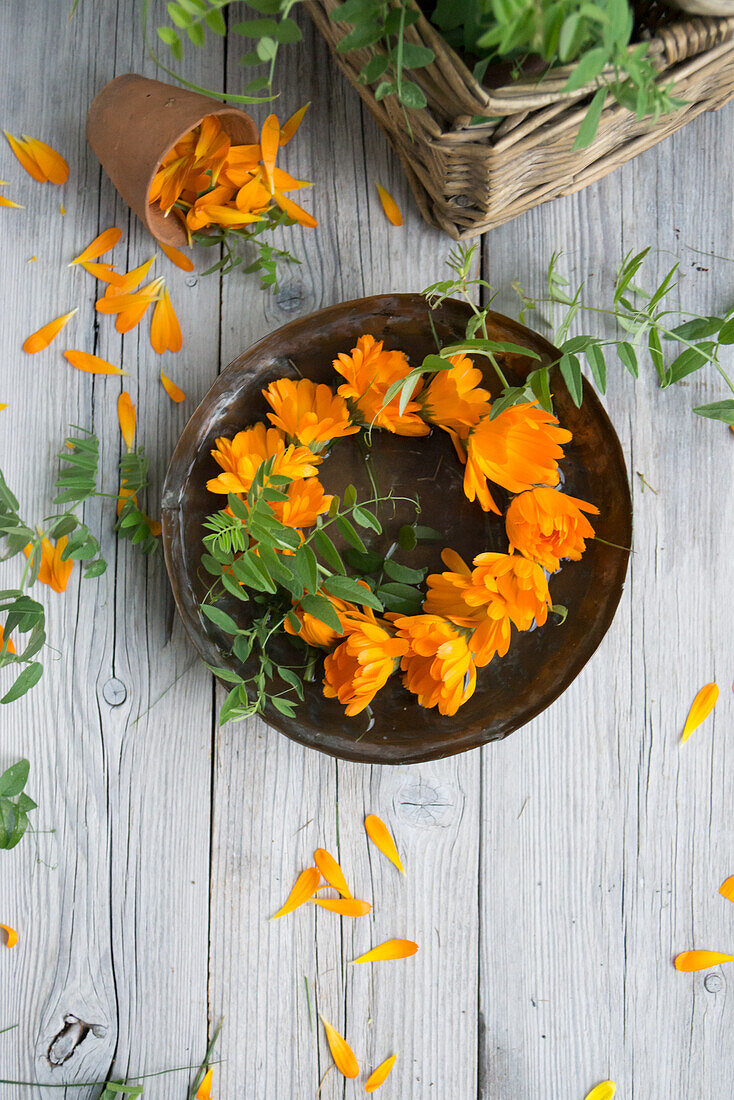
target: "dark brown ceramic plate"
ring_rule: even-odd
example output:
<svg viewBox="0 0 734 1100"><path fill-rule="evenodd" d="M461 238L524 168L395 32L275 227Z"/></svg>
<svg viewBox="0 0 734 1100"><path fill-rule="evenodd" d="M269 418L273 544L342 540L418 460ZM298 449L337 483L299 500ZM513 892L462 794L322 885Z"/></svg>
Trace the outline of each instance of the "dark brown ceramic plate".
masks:
<svg viewBox="0 0 734 1100"><path fill-rule="evenodd" d="M600 507L597 532L606 542L592 541L580 563L565 563L550 585L554 602L568 606L568 617L561 627L551 620L542 628L514 636L508 654L479 672L476 694L451 718L420 707L395 675L375 699L371 717L346 718L339 704L322 696L320 678L307 687L305 700L292 720L270 710L265 720L296 741L342 758L371 763L411 763L454 754L509 735L544 709L570 684L598 646L610 624L622 593L628 558L631 536L631 503L624 461L615 431L591 388L586 386L582 408L576 409L558 378L553 401L562 425L574 432L561 467L565 490ZM208 579L200 564L203 520L223 502L206 490L206 481L219 471L210 454L216 436L229 436L267 415L261 389L277 377L301 375L334 385L338 379L331 365L338 352L349 351L364 332L406 352L414 365L435 348L425 300L420 295L385 295L340 304L288 324L247 351L223 371L187 425L172 458L163 493L163 535L167 567L180 614L196 648L207 662L242 670L227 650L226 637L199 614ZM420 523L446 532L446 543L469 559L484 549L507 550L503 521L464 499L462 471L446 433L436 431L424 439L399 438L384 432L373 433L372 470L382 495L390 488L421 497ZM340 441L320 470L326 490L339 493L351 482L364 498L371 495L365 464L354 437ZM557 357L552 346L541 337L504 316L492 314L490 337L532 348L546 364ZM462 338L469 307L451 300L432 315L442 345ZM410 554L410 564L440 569L439 546L422 545ZM400 505L395 516L382 516L389 545L400 525L415 519L411 505ZM513 381L538 365L537 359L505 355L502 365ZM237 619L247 605L233 599L227 610ZM486 384L494 389L494 379L485 374Z"/></svg>

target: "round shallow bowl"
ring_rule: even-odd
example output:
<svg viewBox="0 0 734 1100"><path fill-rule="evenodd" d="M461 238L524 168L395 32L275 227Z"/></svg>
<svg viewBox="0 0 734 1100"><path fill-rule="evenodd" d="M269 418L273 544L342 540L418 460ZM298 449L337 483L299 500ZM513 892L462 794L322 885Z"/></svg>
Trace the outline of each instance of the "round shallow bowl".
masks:
<svg viewBox="0 0 734 1100"><path fill-rule="evenodd" d="M340 704L322 697L321 667L292 720L271 709L264 715L267 722L298 742L342 758L371 763L412 763L454 754L507 736L541 712L571 683L598 646L610 624L622 592L631 537L631 503L624 461L616 433L592 389L585 385L582 409L576 409L559 378L552 377L555 409L563 426L574 432L561 466L564 490L598 505L601 515L595 525L602 541L591 541L581 562L564 564L551 581L552 600L569 608L566 621L560 627L553 615L542 628L514 634L508 655L479 670L475 695L451 718L421 707L395 675L375 699L370 713L347 719ZM332 362L339 352L349 352L366 332L407 353L413 365L435 349L427 305L420 295L383 295L337 305L287 324L244 353L222 372L183 431L168 471L163 496L163 536L167 566L177 606L194 644L206 662L243 671L228 649L227 638L199 613L209 579L201 564L203 522L224 500L206 491L206 481L220 472L210 454L217 436L227 437L265 417L268 409L260 391L271 381L284 375L307 377L336 386ZM463 472L447 434L438 430L419 440L377 432L373 433L369 463L380 493L419 495L422 511L418 522L446 533L446 543L420 546L401 559L407 564L441 570L440 551L445 544L457 550L468 560L484 550L507 551L503 520L466 501L462 489ZM358 435L338 442L319 472L327 491L341 493L352 482L363 500L373 495ZM545 364L557 359L557 352L545 339L506 317L491 313L489 337L531 348ZM449 301L431 315L442 345L462 339L469 310L463 302ZM405 500L381 512L385 532L372 545L377 549L390 545L401 524L415 520L413 506ZM505 355L501 365L511 381L518 381L539 364L529 356ZM233 598L226 609L240 621L248 606ZM294 651L284 638L283 660L292 661ZM495 379L485 372L485 385L496 390Z"/></svg>

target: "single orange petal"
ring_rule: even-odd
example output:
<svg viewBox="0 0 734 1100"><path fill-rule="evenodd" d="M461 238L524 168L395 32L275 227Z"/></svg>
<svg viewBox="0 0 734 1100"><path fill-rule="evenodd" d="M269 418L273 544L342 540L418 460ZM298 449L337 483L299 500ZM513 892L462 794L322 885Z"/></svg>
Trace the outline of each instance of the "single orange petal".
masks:
<svg viewBox="0 0 734 1100"><path fill-rule="evenodd" d="M23 343L23 349L26 353L34 354L48 347L77 311L77 308L68 313L57 318L44 326L29 336Z"/></svg>
<svg viewBox="0 0 734 1100"><path fill-rule="evenodd" d="M272 195L273 189L273 172L280 140L280 128L276 114L271 114L264 121L261 136L261 145L262 161L269 189Z"/></svg>
<svg viewBox="0 0 734 1100"><path fill-rule="evenodd" d="M387 941L356 959L351 960L352 964L380 961L389 961L407 958L413 956L419 949L418 944L412 941L399 939L395 939Z"/></svg>
<svg viewBox="0 0 734 1100"><path fill-rule="evenodd" d="M17 139L6 131L3 131L10 146L14 154L22 166L33 178L39 182L47 182L46 177L33 157L29 152L25 142Z"/></svg>
<svg viewBox="0 0 734 1100"><path fill-rule="evenodd" d="M354 1078L358 1076L359 1066L356 1058L352 1050L345 1040L324 1017L320 1017L324 1027L329 1047L337 1069L347 1078Z"/></svg>
<svg viewBox="0 0 734 1100"><path fill-rule="evenodd" d="M376 185L383 210L389 222L396 227L402 226L403 222L402 214L396 202L390 193L378 183Z"/></svg>
<svg viewBox="0 0 734 1100"><path fill-rule="evenodd" d="M292 138L300 126L304 116L311 103L307 103L294 113L283 125L280 131L279 143L281 147L287 144Z"/></svg>
<svg viewBox="0 0 734 1100"><path fill-rule="evenodd" d="M317 867L310 867L303 871L298 877L295 884L284 905L271 919L275 919L292 912L307 902L314 894L319 884L321 874Z"/></svg>
<svg viewBox="0 0 734 1100"><path fill-rule="evenodd" d="M387 1059L376 1068L365 1083L365 1092L372 1093L376 1091L385 1081L391 1072L395 1064L397 1057L397 1053Z"/></svg>
<svg viewBox="0 0 734 1100"><path fill-rule="evenodd" d="M332 855L324 849L320 848L314 852L314 862L327 882L345 898L351 898L352 896L341 868Z"/></svg>
<svg viewBox="0 0 734 1100"><path fill-rule="evenodd" d="M10 406L6 403L0 403L0 411L1 411L9 407Z"/></svg>
<svg viewBox="0 0 734 1100"><path fill-rule="evenodd" d="M365 828L369 837L377 847L397 868L404 875L405 871L392 836L387 827L381 819L371 814L365 818Z"/></svg>
<svg viewBox="0 0 734 1100"><path fill-rule="evenodd" d="M130 451L133 447L136 423L136 409L131 400L129 393L122 391L118 398L117 405L118 418L123 439L128 449Z"/></svg>
<svg viewBox="0 0 734 1100"><path fill-rule="evenodd" d="M152 521L149 516L145 515L147 520L150 528L150 533L152 537L157 538L161 536L162 530L162 525L161 521Z"/></svg>
<svg viewBox="0 0 734 1100"><path fill-rule="evenodd" d="M685 743L694 731L698 728L713 709L718 699L719 692L718 686L713 682L705 685L698 692L692 704L686 720L681 739L681 743Z"/></svg>
<svg viewBox="0 0 734 1100"><path fill-rule="evenodd" d="M161 382L165 391L174 403L180 403L184 401L186 396L184 392L170 379L169 379L161 369L160 376Z"/></svg>
<svg viewBox="0 0 734 1100"><path fill-rule="evenodd" d="M23 209L24 207L20 204L13 201L4 196L0 195L0 207L16 208Z"/></svg>
<svg viewBox="0 0 734 1100"><path fill-rule="evenodd" d="M47 181L57 185L62 185L67 181L69 174L69 166L65 159L55 150L43 142L27 135L22 135L28 152L38 166Z"/></svg>
<svg viewBox="0 0 734 1100"><path fill-rule="evenodd" d="M213 1069L209 1068L198 1089L194 1100L211 1100L211 1091L213 1079Z"/></svg>
<svg viewBox="0 0 734 1100"><path fill-rule="evenodd" d="M693 972L716 966L725 962L734 961L734 956L706 950L691 950L679 954L674 961L675 968L683 972Z"/></svg>
<svg viewBox="0 0 734 1100"><path fill-rule="evenodd" d="M719 888L719 892L722 896L731 901L734 902L734 876L733 876L726 879Z"/></svg>
<svg viewBox="0 0 734 1100"><path fill-rule="evenodd" d="M177 267L186 272L190 272L194 270L194 265L192 259L174 247L159 241L161 249L171 262Z"/></svg>
<svg viewBox="0 0 734 1100"><path fill-rule="evenodd" d="M154 255L147 261L140 265L136 268L120 276L120 284L110 284L105 292L105 297L114 297L120 294L126 294L135 291L146 276L155 260L156 256Z"/></svg>
<svg viewBox="0 0 734 1100"><path fill-rule="evenodd" d="M111 227L101 233L76 257L71 262L69 266L79 263L93 261L114 247L120 240L122 232L119 228Z"/></svg>
<svg viewBox="0 0 734 1100"><path fill-rule="evenodd" d="M68 350L64 352L65 358L77 369L90 373L108 375L127 375L127 372L92 354L77 350Z"/></svg>
<svg viewBox="0 0 734 1100"><path fill-rule="evenodd" d="M309 228L314 228L318 226L318 222L314 216L276 189L273 192L273 197L277 205L290 217L299 224Z"/></svg>
<svg viewBox="0 0 734 1100"><path fill-rule="evenodd" d="M370 903L356 899L350 898L326 899L312 898L313 903L329 911L342 916L354 917L358 917L366 915L371 911L372 907Z"/></svg>
<svg viewBox="0 0 734 1100"><path fill-rule="evenodd" d="M17 932L9 926L4 924L0 924L0 928L6 933L6 948L13 948L17 943L19 938Z"/></svg>
<svg viewBox="0 0 734 1100"><path fill-rule="evenodd" d="M168 290L164 289L160 298L157 302L152 317L150 336L152 348L159 354L163 354L166 350L176 353L182 349L182 334L178 319L171 302Z"/></svg>
<svg viewBox="0 0 734 1100"><path fill-rule="evenodd" d="M585 1100L612 1100L616 1092L616 1084L610 1080L602 1082L594 1087L587 1095Z"/></svg>
<svg viewBox="0 0 734 1100"><path fill-rule="evenodd" d="M80 261L80 266L84 268L87 272L100 281L107 283L113 286L123 287L124 283L124 276L116 273L110 263L99 263L84 261Z"/></svg>

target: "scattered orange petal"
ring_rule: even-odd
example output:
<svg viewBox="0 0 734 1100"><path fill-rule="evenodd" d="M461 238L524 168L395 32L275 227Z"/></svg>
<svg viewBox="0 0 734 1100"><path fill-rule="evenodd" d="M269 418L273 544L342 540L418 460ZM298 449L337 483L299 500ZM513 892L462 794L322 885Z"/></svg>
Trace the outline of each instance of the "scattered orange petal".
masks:
<svg viewBox="0 0 734 1100"><path fill-rule="evenodd" d="M127 375L127 372L92 354L77 350L68 350L64 352L65 358L77 369L90 373L108 375Z"/></svg>
<svg viewBox="0 0 734 1100"><path fill-rule="evenodd" d="M385 214L389 222L396 227L402 226L403 222L402 214L396 202L390 193L382 186L378 183L376 185L381 203Z"/></svg>
<svg viewBox="0 0 734 1100"><path fill-rule="evenodd" d="M273 172L280 140L280 128L276 114L271 114L264 121L261 136L261 143L262 161L268 186L271 194L273 193Z"/></svg>
<svg viewBox="0 0 734 1100"><path fill-rule="evenodd" d="M312 898L313 903L329 911L342 916L354 917L358 917L366 915L371 911L372 907L370 903L352 898L326 899Z"/></svg>
<svg viewBox="0 0 734 1100"><path fill-rule="evenodd" d="M87 272L100 281L107 283L111 285L120 287L124 285L124 276L116 273L110 263L98 263L86 261L80 261L80 266L84 268Z"/></svg>
<svg viewBox="0 0 734 1100"><path fill-rule="evenodd" d="M184 392L170 379L169 379L161 369L160 376L161 382L165 391L174 403L180 403L184 401L186 396Z"/></svg>
<svg viewBox="0 0 734 1100"><path fill-rule="evenodd" d="M397 1057L397 1053L387 1059L376 1068L365 1083L365 1092L372 1093L376 1091L385 1081L391 1072L395 1064Z"/></svg>
<svg viewBox="0 0 734 1100"><path fill-rule="evenodd" d="M277 205L290 217L299 224L309 228L314 228L318 226L318 222L314 216L276 189L273 192L273 197Z"/></svg>
<svg viewBox="0 0 734 1100"><path fill-rule="evenodd" d="M149 516L145 516L148 521L152 537L156 538L160 537L162 530L162 523L159 521L152 521Z"/></svg>
<svg viewBox="0 0 734 1100"><path fill-rule="evenodd" d="M320 1016L324 1027L329 1047L337 1069L347 1078L354 1078L358 1076L359 1066L356 1058L352 1050L345 1040L324 1017Z"/></svg>
<svg viewBox="0 0 734 1100"><path fill-rule="evenodd" d="M211 1100L211 1091L213 1079L213 1069L209 1068L198 1089L194 1100Z"/></svg>
<svg viewBox="0 0 734 1100"><path fill-rule="evenodd" d="M111 249L118 243L122 236L122 232L119 228L111 227L101 233L76 257L71 262L69 266L79 263L94 261Z"/></svg>
<svg viewBox="0 0 734 1100"><path fill-rule="evenodd" d="M280 131L280 138L279 143L281 147L288 143L292 138L300 126L304 116L310 104L307 103L292 115L283 125Z"/></svg>
<svg viewBox="0 0 734 1100"><path fill-rule="evenodd" d="M14 929L9 926L4 924L0 924L0 928L5 932L6 938L6 947L10 949L16 945L19 939L18 934Z"/></svg>
<svg viewBox="0 0 734 1100"><path fill-rule="evenodd" d="M695 697L686 720L681 739L681 743L685 743L694 731L698 728L713 709L718 699L719 693L718 685L712 682L701 688Z"/></svg>
<svg viewBox="0 0 734 1100"><path fill-rule="evenodd" d="M392 836L387 827L381 819L374 815L368 815L365 819L365 828L369 837L377 847L397 868L404 875L405 871Z"/></svg>
<svg viewBox="0 0 734 1100"><path fill-rule="evenodd" d="M29 263L32 262L37 262L37 258L34 254L34 256L30 257L27 262Z"/></svg>
<svg viewBox="0 0 734 1100"><path fill-rule="evenodd" d="M0 207L16 208L23 209L25 208L21 205L11 200L4 196L0 195Z"/></svg>
<svg viewBox="0 0 734 1100"><path fill-rule="evenodd" d="M169 293L166 287L157 301L154 310L151 325L150 338L152 347L158 354L162 354L166 351L177 352L182 349L182 335L180 325L170 299Z"/></svg>
<svg viewBox="0 0 734 1100"><path fill-rule="evenodd" d="M60 204L60 212L61 216L65 216L66 214L66 208L62 205L64 204Z"/></svg>
<svg viewBox="0 0 734 1100"><path fill-rule="evenodd" d="M275 919L292 912L304 904L313 896L320 882L321 874L317 867L310 867L303 871L298 877L295 884L284 905L271 919Z"/></svg>
<svg viewBox="0 0 734 1100"><path fill-rule="evenodd" d="M29 336L23 344L23 350L29 354L34 354L47 348L78 310L74 309L66 314L61 316L50 322Z"/></svg>
<svg viewBox="0 0 734 1100"><path fill-rule="evenodd" d="M105 292L105 297L113 297L124 293L126 294L135 291L146 276L155 260L156 256L154 255L147 261L140 265L136 268L120 276L121 281L119 285L111 284Z"/></svg>
<svg viewBox="0 0 734 1100"><path fill-rule="evenodd" d="M117 407L118 418L123 439L128 449L131 450L133 446L134 440L136 421L136 409L131 400L130 396L126 391L122 391L118 398Z"/></svg>
<svg viewBox="0 0 734 1100"><path fill-rule="evenodd" d="M314 862L327 882L345 898L353 898L351 894L341 867L330 853L324 849L320 848L314 852Z"/></svg>
<svg viewBox="0 0 734 1100"><path fill-rule="evenodd" d="M1 411L9 407L10 406L6 403L4 404L0 403L0 411Z"/></svg>
<svg viewBox="0 0 734 1100"><path fill-rule="evenodd" d="M40 170L45 181L58 185L62 185L67 181L69 174L69 166L65 159L55 150L43 142L24 134L22 137L27 151Z"/></svg>
<svg viewBox="0 0 734 1100"><path fill-rule="evenodd" d="M585 1100L612 1100L616 1092L616 1084L610 1080L607 1080L594 1087L587 1095Z"/></svg>
<svg viewBox="0 0 734 1100"><path fill-rule="evenodd" d="M733 876L726 879L719 888L719 893L728 900L734 902L734 876Z"/></svg>
<svg viewBox="0 0 734 1100"><path fill-rule="evenodd" d="M175 266L186 272L190 272L194 270L194 265L192 259L174 247L159 241L159 245L164 253Z"/></svg>
<svg viewBox="0 0 734 1100"><path fill-rule="evenodd" d="M673 961L677 970L684 972L693 972L716 966L725 962L734 961L734 956L706 950L694 950L681 953Z"/></svg>
<svg viewBox="0 0 734 1100"><path fill-rule="evenodd" d="M14 154L23 168L38 182L47 182L46 177L35 159L30 153L25 142L14 137L6 131L4 131L7 140Z"/></svg>
<svg viewBox="0 0 734 1100"><path fill-rule="evenodd" d="M351 960L352 964L380 961L389 961L407 958L413 956L419 949L419 945L412 941L397 939L387 941L356 959Z"/></svg>

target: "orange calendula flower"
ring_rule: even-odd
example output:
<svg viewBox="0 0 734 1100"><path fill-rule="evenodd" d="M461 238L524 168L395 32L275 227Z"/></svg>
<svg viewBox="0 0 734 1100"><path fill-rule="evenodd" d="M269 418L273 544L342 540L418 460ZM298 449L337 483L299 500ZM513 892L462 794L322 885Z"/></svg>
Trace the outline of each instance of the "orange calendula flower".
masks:
<svg viewBox="0 0 734 1100"><path fill-rule="evenodd" d="M351 899L352 895L349 889L341 867L334 858L327 850L320 848L314 852L314 861L325 880L346 899Z"/></svg>
<svg viewBox="0 0 734 1100"><path fill-rule="evenodd" d="M321 874L317 867L310 867L303 871L298 877L294 886L285 903L271 919L277 919L292 912L303 905L312 897L319 885Z"/></svg>
<svg viewBox="0 0 734 1100"><path fill-rule="evenodd" d="M8 949L13 948L18 943L19 937L17 932L9 926L4 924L0 924L0 928L5 932L5 944Z"/></svg>
<svg viewBox="0 0 734 1100"><path fill-rule="evenodd" d="M361 900L351 898L327 899L312 898L312 903L338 915L356 918L368 914L372 908L371 904Z"/></svg>
<svg viewBox="0 0 734 1100"><path fill-rule="evenodd" d="M40 182L50 182L57 185L62 185L68 179L69 171L68 164L62 156L48 145L38 139L23 135L19 140L4 130L6 137L14 154L24 169L36 180Z"/></svg>
<svg viewBox="0 0 734 1100"><path fill-rule="evenodd" d="M67 545L67 537L63 536L53 545L47 537L41 539L41 561L37 580L51 587L54 592L61 593L65 591L73 568L73 560L69 558L62 561L62 555ZM26 557L30 559L33 565L33 548L30 544L23 549Z"/></svg>
<svg viewBox="0 0 734 1100"><path fill-rule="evenodd" d="M488 616L497 619L509 618L519 630L529 630L535 620L539 626L544 624L552 604L545 575L539 565L518 555L494 553L483 553L474 558L474 567L464 598L471 607L486 607Z"/></svg>
<svg viewBox="0 0 734 1100"><path fill-rule="evenodd" d="M449 548L442 551L442 557L449 570L438 574L431 574L426 578L427 594L422 608L425 613L440 615L456 625L471 631L469 643L477 667L485 667L496 655L504 656L509 648L511 637L511 623L509 617L502 613L502 605L493 609L500 617L492 617L486 604L467 602L466 594L472 583L471 571L459 554Z"/></svg>
<svg viewBox="0 0 734 1100"><path fill-rule="evenodd" d="M407 650L407 643L401 638L395 637L386 624L377 621L371 609L366 608L364 616L359 620L345 620L345 640L325 658L324 669L323 693L328 698L336 698L345 708L346 716L352 717L363 711L397 668L398 662Z"/></svg>
<svg viewBox="0 0 734 1100"><path fill-rule="evenodd" d="M685 743L691 735L702 723L711 712L716 704L719 694L719 689L716 683L712 682L703 686L696 695L687 717L681 738L681 743Z"/></svg>
<svg viewBox="0 0 734 1100"><path fill-rule="evenodd" d="M121 238L122 232L118 227L112 227L102 232L76 257L71 262L68 266L94 261L111 249L118 243Z"/></svg>
<svg viewBox="0 0 734 1100"><path fill-rule="evenodd" d="M179 322L171 302L168 290L164 288L155 306L151 324L150 338L153 349L160 355L167 350L178 353L182 347L182 334Z"/></svg>
<svg viewBox="0 0 734 1100"><path fill-rule="evenodd" d="M616 1084L610 1080L607 1080L594 1087L587 1095L585 1100L612 1100L616 1092Z"/></svg>
<svg viewBox="0 0 734 1100"><path fill-rule="evenodd" d="M136 326L142 319L150 305L162 297L164 282L163 278L159 278L139 290L127 293L107 293L95 303L97 311L104 314L117 314L115 327L117 331L124 334ZM107 289L121 290L120 287Z"/></svg>
<svg viewBox="0 0 734 1100"><path fill-rule="evenodd" d="M679 954L674 961L675 968L682 972L695 972L722 964L734 960L734 956L707 950L691 950Z"/></svg>
<svg viewBox="0 0 734 1100"><path fill-rule="evenodd" d="M194 264L191 258L187 256L179 250L172 246L159 241L160 247L169 260L177 267L186 272L192 272L194 269Z"/></svg>
<svg viewBox="0 0 734 1100"><path fill-rule="evenodd" d="M558 463L563 456L562 444L571 440L572 434L559 426L556 417L532 403L520 403L505 410L493 419L485 418L471 431L466 444L467 456L463 490L470 501L477 499L484 510L500 513L490 493L487 481L491 481L513 493L519 493L539 485L555 485L559 482Z"/></svg>
<svg viewBox="0 0 734 1100"><path fill-rule="evenodd" d="M34 354L47 348L78 310L74 310L53 320L29 336L23 343L23 350L29 354Z"/></svg>
<svg viewBox="0 0 734 1100"><path fill-rule="evenodd" d="M723 882L719 889L719 893L728 900L734 902L734 876L731 876Z"/></svg>
<svg viewBox="0 0 734 1100"><path fill-rule="evenodd" d="M118 416L122 437L129 451L133 448L136 423L136 409L131 400L130 396L126 391L122 391L118 398L117 407Z"/></svg>
<svg viewBox="0 0 734 1100"><path fill-rule="evenodd" d="M376 1068L365 1083L365 1092L372 1093L376 1091L385 1081L391 1072L399 1055L395 1054L384 1061Z"/></svg>
<svg viewBox="0 0 734 1100"><path fill-rule="evenodd" d="M359 426L351 423L348 408L344 398L333 393L329 386L315 383L309 379L294 380L283 378L273 382L262 392L273 411L268 414L268 419L286 435L291 442L298 442L318 451L332 440L359 432Z"/></svg>
<svg viewBox="0 0 734 1100"><path fill-rule="evenodd" d="M345 383L339 386L338 393L350 402L365 423L405 436L423 436L431 430L418 414L420 407L415 399L408 402L403 413L399 411L399 393L383 407L387 393L391 385L407 376L410 368L405 352L384 350L382 341L377 341L369 334L360 337L349 355L342 353L333 362L334 369L345 378ZM414 396L420 391L421 385L420 381L415 388Z"/></svg>
<svg viewBox="0 0 734 1100"><path fill-rule="evenodd" d="M387 857L404 876L405 871L392 835L382 820L375 815L370 814L366 816L364 823L366 832L379 851Z"/></svg>
<svg viewBox="0 0 734 1100"><path fill-rule="evenodd" d="M421 397L424 414L429 421L464 438L490 411L490 393L480 386L483 379L482 372L472 364L472 360L463 354L449 356L448 360L452 365L450 369L436 372Z"/></svg>
<svg viewBox="0 0 734 1100"><path fill-rule="evenodd" d="M428 709L436 706L442 715L452 715L473 695L476 685L476 667L465 632L439 616L424 613L423 615L398 617L393 620L399 634L407 643L407 651L401 661L404 687L417 696L420 704Z"/></svg>
<svg viewBox="0 0 734 1100"><path fill-rule="evenodd" d="M6 640L4 629L0 624L0 650L7 654L16 654L15 644L10 636Z"/></svg>
<svg viewBox="0 0 734 1100"><path fill-rule="evenodd" d="M334 496L324 493L323 485L316 477L293 480L285 490L288 500L271 502L270 507L282 524L295 528L311 527L315 524L318 516L328 512Z"/></svg>
<svg viewBox="0 0 734 1100"><path fill-rule="evenodd" d="M403 222L403 216L397 203L391 194L377 182L376 186L383 210L387 219L393 226L398 227L402 226Z"/></svg>
<svg viewBox="0 0 734 1100"><path fill-rule="evenodd" d="M213 1082L213 1068L209 1068L206 1073L196 1093L195 1100L212 1100L212 1095L211 1091Z"/></svg>
<svg viewBox="0 0 734 1100"><path fill-rule="evenodd" d="M356 964L379 961L392 961L407 958L416 954L419 949L419 945L412 941L401 939L391 939L355 959L351 960L352 964Z"/></svg>
<svg viewBox="0 0 734 1100"><path fill-rule="evenodd" d="M292 611L301 624L299 631L294 628L290 620L287 616L284 623L285 632L301 637L307 644L320 648L331 648L338 638L343 637L343 628L340 634L304 609L297 603ZM355 615L360 614L356 607L323 591L318 593L330 601L344 627L344 614Z"/></svg>
<svg viewBox="0 0 734 1100"><path fill-rule="evenodd" d="M161 383L168 396L176 403L180 403L184 401L186 396L184 392L164 374L164 373L161 369L160 376Z"/></svg>
<svg viewBox="0 0 734 1100"><path fill-rule="evenodd" d="M237 434L231 441L223 438L216 439L216 448L210 453L225 472L207 482L208 491L219 493L247 493L260 466L271 457L275 458L271 473L296 479L309 478L317 473L316 464L320 460L308 448L291 444L287 445L281 432L261 422Z"/></svg>
<svg viewBox="0 0 734 1100"><path fill-rule="evenodd" d="M73 349L64 351L65 358L77 369L88 373L121 376L129 373L92 354Z"/></svg>
<svg viewBox="0 0 734 1100"><path fill-rule="evenodd" d="M347 1078L356 1078L359 1072L359 1066L356 1058L352 1050L345 1040L324 1017L320 1016L326 1035L328 1044L337 1069Z"/></svg>
<svg viewBox="0 0 734 1100"><path fill-rule="evenodd" d="M505 521L510 553L517 550L527 558L537 561L543 568L552 573L559 569L561 558L579 561L586 548L585 540L594 537L594 530L583 512L599 515L598 508L580 499L569 496L553 488L541 487L520 494L513 499L506 514Z"/></svg>

